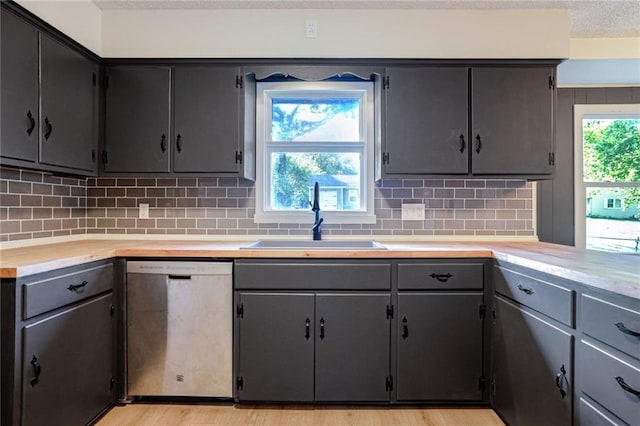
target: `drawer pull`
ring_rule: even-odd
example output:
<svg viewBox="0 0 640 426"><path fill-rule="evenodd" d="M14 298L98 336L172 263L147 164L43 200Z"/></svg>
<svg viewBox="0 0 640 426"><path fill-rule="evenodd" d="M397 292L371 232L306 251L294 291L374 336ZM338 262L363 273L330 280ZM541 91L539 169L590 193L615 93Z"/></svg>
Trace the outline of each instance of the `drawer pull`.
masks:
<svg viewBox="0 0 640 426"><path fill-rule="evenodd" d="M521 291L527 294L528 295L530 295L534 293L534 290L530 288L523 287L522 285L518 285L517 288Z"/></svg>
<svg viewBox="0 0 640 426"><path fill-rule="evenodd" d="M640 398L640 391L634 389L628 385L626 383L622 377L618 375L615 379L623 390L632 394Z"/></svg>
<svg viewBox="0 0 640 426"><path fill-rule="evenodd" d="M306 318L305 323L305 339L308 340L309 340L310 336L310 319L308 318Z"/></svg>
<svg viewBox="0 0 640 426"><path fill-rule="evenodd" d="M325 322L324 318L321 318L320 321L320 336L319 336L321 340L325 338L325 330L324 325L325 327Z"/></svg>
<svg viewBox="0 0 640 426"><path fill-rule="evenodd" d="M433 273L429 276L441 282L447 282L452 276L453 275L449 273L445 274L439 274Z"/></svg>
<svg viewBox="0 0 640 426"><path fill-rule="evenodd" d="M33 367L34 372L34 376L30 379L30 383L33 388L39 382L39 378L41 371L41 367L37 358L34 354L30 362Z"/></svg>
<svg viewBox="0 0 640 426"><path fill-rule="evenodd" d="M568 388L569 382L568 384L568 379L566 377L566 370L564 365L562 365L560 369L560 371L556 376L556 386L559 390L561 397L563 398L566 396L567 392L564 387L565 383L567 388Z"/></svg>
<svg viewBox="0 0 640 426"><path fill-rule="evenodd" d="M79 284L72 284L67 287L67 288L69 291L78 292L82 290L88 283L86 280Z"/></svg>
<svg viewBox="0 0 640 426"><path fill-rule="evenodd" d="M409 333L408 328L408 321L406 317L403 317L402 322L402 338L404 339L408 338Z"/></svg>
<svg viewBox="0 0 640 426"><path fill-rule="evenodd" d="M623 333L634 337L639 337L640 339L640 333L636 332L625 327L625 325L621 322L619 322L614 325Z"/></svg>

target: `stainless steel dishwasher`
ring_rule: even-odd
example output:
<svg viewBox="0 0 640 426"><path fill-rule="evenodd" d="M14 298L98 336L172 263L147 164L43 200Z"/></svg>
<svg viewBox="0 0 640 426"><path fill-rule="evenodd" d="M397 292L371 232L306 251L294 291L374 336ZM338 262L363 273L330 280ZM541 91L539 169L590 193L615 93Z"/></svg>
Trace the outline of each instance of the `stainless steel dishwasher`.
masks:
<svg viewBox="0 0 640 426"><path fill-rule="evenodd" d="M142 261L128 261L127 266L127 393L130 398L148 396L232 397L232 262Z"/></svg>

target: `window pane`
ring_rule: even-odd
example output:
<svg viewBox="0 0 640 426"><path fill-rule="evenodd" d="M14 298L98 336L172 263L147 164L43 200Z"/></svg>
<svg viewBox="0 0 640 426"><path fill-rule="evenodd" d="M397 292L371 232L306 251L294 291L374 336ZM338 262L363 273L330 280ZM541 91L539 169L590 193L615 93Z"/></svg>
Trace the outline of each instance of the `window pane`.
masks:
<svg viewBox="0 0 640 426"><path fill-rule="evenodd" d="M314 184L318 182L320 189L319 196L321 209L331 211L346 211L361 210L361 182L360 177L361 157L359 153L339 153L325 152L319 153L277 152L271 154L271 193L270 206L272 210L309 210L313 197Z"/></svg>
<svg viewBox="0 0 640 426"><path fill-rule="evenodd" d="M360 99L348 98L324 98L320 100L306 99L272 98L272 117L271 140L279 142L290 141L360 141Z"/></svg>
<svg viewBox="0 0 640 426"><path fill-rule="evenodd" d="M640 119L583 119L584 167L584 181L589 182L640 182Z"/></svg>
<svg viewBox="0 0 640 426"><path fill-rule="evenodd" d="M640 195L640 187L632 188L586 187L586 248L597 250L628 253L640 253L640 213L639 209Z"/></svg>

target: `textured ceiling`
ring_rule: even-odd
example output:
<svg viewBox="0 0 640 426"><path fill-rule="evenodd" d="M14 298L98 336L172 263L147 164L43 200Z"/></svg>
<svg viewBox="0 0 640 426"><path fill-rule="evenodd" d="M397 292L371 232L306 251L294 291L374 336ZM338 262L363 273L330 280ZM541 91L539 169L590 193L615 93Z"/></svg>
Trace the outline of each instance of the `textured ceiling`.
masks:
<svg viewBox="0 0 640 426"><path fill-rule="evenodd" d="M117 9L568 9L571 20L571 37L627 37L640 36L640 0L494 0L490 1L480 0L332 0L328 1L316 0L93 0L102 10Z"/></svg>

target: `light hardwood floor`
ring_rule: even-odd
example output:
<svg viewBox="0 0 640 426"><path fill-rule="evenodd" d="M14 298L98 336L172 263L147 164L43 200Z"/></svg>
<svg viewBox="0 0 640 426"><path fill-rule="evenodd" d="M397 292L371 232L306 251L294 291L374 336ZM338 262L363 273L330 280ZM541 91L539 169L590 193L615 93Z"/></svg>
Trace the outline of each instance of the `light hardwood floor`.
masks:
<svg viewBox="0 0 640 426"><path fill-rule="evenodd" d="M132 404L124 406L115 406L96 424L100 426L151 425L233 425L290 426L294 425L329 426L371 426L375 425L384 426L500 426L505 425L492 410L487 408L427 408L405 407L291 406L262 406L222 404L208 405L157 404Z"/></svg>

